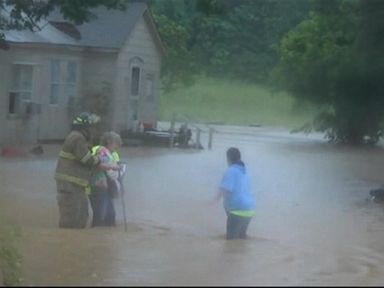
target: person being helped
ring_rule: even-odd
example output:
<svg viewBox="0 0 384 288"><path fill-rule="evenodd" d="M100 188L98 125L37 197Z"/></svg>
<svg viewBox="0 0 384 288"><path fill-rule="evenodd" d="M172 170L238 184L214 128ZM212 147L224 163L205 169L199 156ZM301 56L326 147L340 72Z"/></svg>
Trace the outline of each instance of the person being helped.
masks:
<svg viewBox="0 0 384 288"><path fill-rule="evenodd" d="M216 202L223 198L223 205L227 216L226 231L226 240L239 238L244 239L247 237L247 230L250 222L255 213L255 199L250 189L250 184L245 165L241 159L241 154L238 148L230 147L226 153L228 167L225 172L216 195L213 201Z"/></svg>
<svg viewBox="0 0 384 288"><path fill-rule="evenodd" d="M91 179L91 193L89 197L93 213L92 227L99 226L116 226L115 217L115 212L113 200L119 192L120 188L118 176L119 177L118 171L112 170L105 171L103 170L95 170ZM100 141L100 145L92 147L92 152L98 159L102 163L109 165L118 165L119 159L119 155L117 149L121 146L122 142L120 135L112 131L103 133Z"/></svg>
<svg viewBox="0 0 384 288"><path fill-rule="evenodd" d="M89 143L92 132L91 126L100 121L100 117L94 114L84 112L73 119L71 130L65 139L64 143L60 151L55 171L54 177L56 182L57 192L57 200L59 208L59 228L85 228L87 224L89 215L88 212L88 195L90 191L90 178L93 169L97 167L104 170L113 169L118 169L118 166L108 165L101 164L100 160L92 155Z"/></svg>

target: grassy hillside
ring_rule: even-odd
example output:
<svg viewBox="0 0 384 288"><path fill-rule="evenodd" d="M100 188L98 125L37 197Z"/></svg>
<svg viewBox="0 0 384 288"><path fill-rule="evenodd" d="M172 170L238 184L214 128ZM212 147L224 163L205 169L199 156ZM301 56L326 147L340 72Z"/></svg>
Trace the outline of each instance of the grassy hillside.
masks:
<svg viewBox="0 0 384 288"><path fill-rule="evenodd" d="M299 107L292 97L286 93L273 93L265 87L259 85L227 80L210 78L200 78L193 86L162 94L160 102L160 120L165 121L171 119L173 113L180 115L187 115L201 122L243 125L260 125L264 126L293 128L301 125L310 119L314 113L313 108L303 106Z"/></svg>

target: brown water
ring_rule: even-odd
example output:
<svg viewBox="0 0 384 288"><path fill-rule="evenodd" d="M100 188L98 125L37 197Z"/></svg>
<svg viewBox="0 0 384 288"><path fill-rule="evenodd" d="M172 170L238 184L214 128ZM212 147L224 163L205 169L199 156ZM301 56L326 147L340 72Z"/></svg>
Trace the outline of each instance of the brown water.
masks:
<svg viewBox="0 0 384 288"><path fill-rule="evenodd" d="M188 150L160 148L128 147L121 152L123 160L128 161L128 173L125 178L128 231L124 232L120 198L115 202L119 226L112 228L90 228L83 230L57 229L58 213L53 175L59 145L46 145L44 156L25 159L0 159L1 212L23 229L19 245L23 255L24 285L183 285L380 285L384 283L384 206L367 201L368 191L383 184L384 150L380 148L357 148L327 144L318 134L310 137L250 128L244 134L215 134L212 150ZM257 200L257 213L249 228L250 240L224 241L225 217L221 204L212 207L207 203L213 195L226 167L225 152L230 145L239 147L249 171Z"/></svg>

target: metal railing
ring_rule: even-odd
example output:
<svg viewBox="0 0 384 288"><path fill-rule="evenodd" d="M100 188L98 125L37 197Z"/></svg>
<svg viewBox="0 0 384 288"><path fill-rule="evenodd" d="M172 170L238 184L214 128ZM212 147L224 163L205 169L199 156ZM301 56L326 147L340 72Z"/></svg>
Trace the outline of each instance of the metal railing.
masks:
<svg viewBox="0 0 384 288"><path fill-rule="evenodd" d="M213 128L209 124L198 121L189 116L185 115L178 115L174 112L171 120L170 129L171 136L170 139L170 148L174 148L175 132L175 123L178 122L183 122L186 127L186 128L191 127L193 127L196 131L195 149L200 149L201 145L201 133L208 133L208 149L212 149L213 136L214 132L218 132ZM203 129L201 126L205 127L207 129Z"/></svg>

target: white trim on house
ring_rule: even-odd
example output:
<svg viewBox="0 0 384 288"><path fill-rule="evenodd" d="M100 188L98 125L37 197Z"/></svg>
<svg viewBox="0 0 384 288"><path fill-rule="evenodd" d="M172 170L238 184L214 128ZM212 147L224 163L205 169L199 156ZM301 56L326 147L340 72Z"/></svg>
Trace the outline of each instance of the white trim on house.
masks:
<svg viewBox="0 0 384 288"><path fill-rule="evenodd" d="M33 65L31 66L41 65L41 64L36 62L22 61L15 61L10 64L15 65Z"/></svg>
<svg viewBox="0 0 384 288"><path fill-rule="evenodd" d="M116 48L93 47L89 46L85 46L81 47L77 46L60 44L40 43L27 43L11 42L7 42L10 46L26 48L48 48L46 47L55 48L62 48L70 50L68 51L81 52L85 52L90 51L94 52L111 53L116 53L120 51L120 49Z"/></svg>

